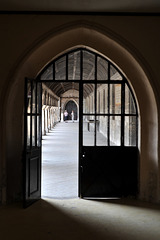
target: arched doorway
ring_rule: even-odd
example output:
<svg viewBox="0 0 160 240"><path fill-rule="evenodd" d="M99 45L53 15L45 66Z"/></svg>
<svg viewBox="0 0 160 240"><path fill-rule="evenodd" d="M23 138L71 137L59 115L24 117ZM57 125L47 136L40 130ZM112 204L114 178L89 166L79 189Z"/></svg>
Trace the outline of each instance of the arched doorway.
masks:
<svg viewBox="0 0 160 240"><path fill-rule="evenodd" d="M4 145L6 150L4 154L6 158L6 162L11 172L14 167L14 180L19 183L17 194L21 191L21 169L16 167L17 166L21 165L21 158L24 145L22 137L23 135L23 127L20 130L19 126L23 126L23 109L24 107L23 101L24 97L23 93L24 83L24 79L27 75L34 79L45 64L66 51L80 46L87 46L91 49L96 49L96 51L111 59L123 72L131 84L138 102L140 115L139 122L139 142L138 146L140 150L140 180L139 184L140 188L139 198L142 199L154 201L159 201L159 193L158 176L159 172L158 167L159 152L158 145L158 110L155 90L152 86L154 82L154 78L148 69L146 63L134 47L133 47L119 35L117 35L98 25L98 27L93 23L88 24L86 23L74 23L71 27L61 26L60 31L57 30L56 34L50 31L50 35L45 39L39 39L39 45L32 46L31 51L23 58L23 62L17 66L16 71L13 72L11 82L8 86L4 107L9 110L4 115L4 134L5 138ZM8 191L12 199L14 198L12 183L12 175L8 174ZM17 165L13 164L13 156L17 161ZM11 128L13 121L12 119L16 119L14 123L14 128ZM15 150L17 145L19 145L19 151ZM17 104L18 108L14 108L15 104ZM3 199L6 199L5 194Z"/></svg>
<svg viewBox="0 0 160 240"><path fill-rule="evenodd" d="M28 172L31 182L36 179L29 173L37 171L37 183L39 182L39 165L41 141L40 136L41 122L40 124L41 114L39 109L41 88L39 87L42 83L50 87L51 92L52 91L63 85L62 90L73 87L74 83L78 83L80 95L79 130L79 196L84 197L118 197L131 195L136 196L138 192L138 115L138 111L134 95L126 78L117 67L106 58L88 49L79 48L66 53L47 65L34 82L28 80L27 85L26 102L31 104L26 106L26 117L29 121L26 120L26 129L29 128L29 132L26 132L26 140L29 136L29 142L26 141L30 154L27 161L33 162L32 155L34 151L33 158L34 158L33 171L30 163L30 168ZM73 108L76 104L70 100L66 106L69 115ZM36 184L29 184L34 189L33 194L35 195ZM30 194L32 198L32 188ZM36 147L37 149L37 158L36 155Z"/></svg>
<svg viewBox="0 0 160 240"><path fill-rule="evenodd" d="M71 114L73 110L74 114L74 120L77 120L77 106L74 101L71 100L67 102L65 106L65 108L67 111L69 115L68 120L71 120L72 119L72 115Z"/></svg>

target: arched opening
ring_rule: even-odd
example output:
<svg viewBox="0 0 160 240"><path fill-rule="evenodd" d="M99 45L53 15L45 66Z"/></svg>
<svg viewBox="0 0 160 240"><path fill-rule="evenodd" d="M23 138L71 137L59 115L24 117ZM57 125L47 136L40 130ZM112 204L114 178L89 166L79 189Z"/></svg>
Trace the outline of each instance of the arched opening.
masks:
<svg viewBox="0 0 160 240"><path fill-rule="evenodd" d="M68 119L71 120L72 120L72 110L74 115L73 116L73 120L77 120L77 115L78 117L77 110L77 106L73 100L71 100L67 102L65 106L65 108L67 111L69 115Z"/></svg>
<svg viewBox="0 0 160 240"><path fill-rule="evenodd" d="M137 149L138 139L138 112L136 102L130 86L127 80L117 67L106 58L86 48L78 48L60 56L44 68L37 78L41 82L48 87L51 92L55 95L62 92L71 92L77 83L79 85L80 97L80 124L79 157L79 192L80 196L91 197L113 197L133 195L137 195L138 191L138 153ZM64 116L65 120L71 120L71 113L75 113L75 118L77 109L76 105L72 100L68 100L64 106ZM53 157L52 162L56 160L56 156L53 152ZM98 166L98 172L94 170L94 165ZM82 156L85 160L85 165L83 165ZM61 98L62 94L59 94L60 98L59 101L62 102ZM91 166L90 162L97 161ZM67 98L74 97L68 94ZM86 152L89 156L85 159ZM85 169L85 174L80 169ZM62 147L61 153L65 147ZM71 151L68 155L72 155ZM130 157L130 161L126 160ZM113 152L117 152L115 155ZM90 152L91 145L92 148Z"/></svg>
<svg viewBox="0 0 160 240"><path fill-rule="evenodd" d="M15 159L21 159L21 154L23 149L22 132L18 132L17 130L22 123L22 118L17 119L17 116L23 116L23 90L23 80L26 75L34 78L43 66L53 58L53 56L58 56L59 54L76 46L88 46L91 48L96 50L113 61L123 72L127 78L128 81L132 83L132 87L135 93L139 106L140 114L141 118L139 132L140 137L139 141L140 157L140 192L139 196L141 199L157 201L159 189L158 186L158 144L157 140L158 134L158 120L157 115L158 115L156 102L154 93L148 78L147 75L147 71L142 61L138 61L134 56L134 50L118 37L109 32L98 31L94 25L89 25L79 26L72 27L69 30L64 27L63 31L57 32L57 35L52 36L31 52L29 54L24 60L13 77L12 86L9 86L7 99L6 100L6 107L8 111L4 117L6 123L6 127L4 135L6 136L6 146L7 150L5 155L7 160L8 166L13 167L12 161L13 155ZM14 142L15 136L21 148L17 152ZM12 196L12 188L9 183L13 180L9 176L8 183L8 188L10 192ZM15 174L15 180L19 181L19 174ZM17 103L17 110L13 110L14 103ZM8 127L7 126L12 126L14 120L14 128ZM152 75L149 80L152 82ZM43 59L39 56L43 55ZM130 49L130 53L127 49Z"/></svg>

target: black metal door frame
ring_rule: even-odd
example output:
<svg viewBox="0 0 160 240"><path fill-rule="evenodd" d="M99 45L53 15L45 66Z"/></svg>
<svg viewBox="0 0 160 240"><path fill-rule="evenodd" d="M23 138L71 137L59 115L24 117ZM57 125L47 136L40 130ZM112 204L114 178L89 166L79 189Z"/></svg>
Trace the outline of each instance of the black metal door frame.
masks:
<svg viewBox="0 0 160 240"><path fill-rule="evenodd" d="M138 129L138 113L136 104L135 104L136 110L136 114L125 114L125 86L128 86L133 98L133 101L136 103L135 98L129 85L125 78L116 67L110 61L91 51L84 48L80 48L75 51L79 51L80 55L80 74L79 79L71 80L68 79L69 73L68 63L69 61L69 54L76 50L73 50L59 57L55 60L50 63L52 66L52 77L50 80L44 79L41 77L49 65L45 67L43 71L39 75L37 78L37 82L41 82L41 84L44 82L53 82L57 83L66 82L74 82L79 84L79 178L79 197L83 196L82 195L82 178L83 166L82 162L84 157L83 148L83 116L86 115L90 116L90 113L84 115L83 108L83 88L84 84L94 84L95 88L94 92L95 96L94 100L95 108L94 117L101 116L107 116L109 120L108 121L108 141L107 146L110 147L110 142L109 138L110 134L110 117L119 116L121 117L121 134L120 147L124 148L124 120L125 116L136 116L136 147L138 144L138 133L137 135ZM116 114L110 113L109 108L110 104L110 88L111 84L115 85L116 84L121 84L122 88L121 89L121 114ZM97 84L104 84L108 85L108 112L104 114L102 113L97 113L96 109L97 103ZM85 54L85 51L94 55L94 60L90 62L95 65L93 80L91 79L85 80L83 73L84 69L83 54ZM65 68L65 77L61 79L57 80L56 81L55 66L56 60L60 60L59 59L64 56L66 57ZM107 72L107 78L100 80L97 79L98 65L98 57L103 58L103 60L107 62L108 66ZM112 66L122 77L122 80L113 80L109 77L111 77L110 67ZM95 124L94 147L96 147L96 124ZM26 116L27 118L27 113Z"/></svg>
<svg viewBox="0 0 160 240"><path fill-rule="evenodd" d="M125 116L132 116L137 117L137 113L135 114L125 114L125 87L126 81L108 81L107 83L103 81L80 81L80 121L79 126L80 130L79 149L79 197L84 198L121 197L130 195L135 197L138 193L138 178L139 156L137 144L139 139L136 137L136 146L125 146L124 139L125 129L124 124L125 120ZM85 146L83 142L83 116L94 116L94 125L95 123L94 132L94 142L93 146ZM108 116L108 129L107 133L108 135L107 139L108 139L107 143L105 147L97 146L97 126L96 122L97 116ZM108 113L105 114L97 113L97 84L103 84L108 86ZM116 84L121 85L121 114L110 113L110 85L114 85ZM94 113L84 113L83 108L83 89L86 84L94 84ZM118 146L112 146L110 143L110 117L121 116L120 145ZM87 192L86 189L88 190L91 186L92 190ZM96 178L99 182L99 186L96 182ZM108 183L109 187L106 187Z"/></svg>
<svg viewBox="0 0 160 240"><path fill-rule="evenodd" d="M41 123L42 97L41 99L42 93L42 84L35 79L31 79L25 78L25 100L24 123L24 154L23 175L24 179L23 180L23 206L26 207L30 205L41 197Z"/></svg>

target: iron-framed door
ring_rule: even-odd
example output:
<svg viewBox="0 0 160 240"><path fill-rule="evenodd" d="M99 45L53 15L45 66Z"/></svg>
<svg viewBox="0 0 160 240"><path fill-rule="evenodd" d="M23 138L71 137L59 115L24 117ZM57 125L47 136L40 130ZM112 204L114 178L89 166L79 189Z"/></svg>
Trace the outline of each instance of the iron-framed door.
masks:
<svg viewBox="0 0 160 240"><path fill-rule="evenodd" d="M80 169L79 173L80 179L80 183L79 196L83 198L104 198L128 196L136 196L138 192L138 148L135 146L124 146L124 122L125 115L121 113L124 112L124 100L123 102L123 106L120 106L121 114L114 112L114 114L110 111L111 89L117 85L109 84L102 84L107 90L109 98L106 113L102 114L99 110L100 108L98 98L99 98L98 91L98 87L99 85L93 82L91 83L84 82L80 84L82 89L80 92L80 139ZM119 131L119 142L117 146L112 143L110 137L112 135L112 131ZM119 130L112 129L112 119L120 123ZM100 126L102 126L102 121L105 128L106 134L106 138L100 134ZM92 96L93 101L89 101L84 97L88 90ZM117 82L119 88L123 88L125 84ZM123 91L121 91L120 98L123 99ZM87 105L84 101L88 101Z"/></svg>
<svg viewBox="0 0 160 240"><path fill-rule="evenodd" d="M25 103L24 126L24 151L25 155L24 160L24 185L23 202L25 208L37 200L41 199L41 122L42 100L42 83L35 80L25 78Z"/></svg>
<svg viewBox="0 0 160 240"><path fill-rule="evenodd" d="M108 147L88 146L82 146L81 168L80 177L81 181L80 188L80 196L83 198L102 198L123 197L132 196L136 197L138 192L138 151L136 147L116 147L112 146Z"/></svg>

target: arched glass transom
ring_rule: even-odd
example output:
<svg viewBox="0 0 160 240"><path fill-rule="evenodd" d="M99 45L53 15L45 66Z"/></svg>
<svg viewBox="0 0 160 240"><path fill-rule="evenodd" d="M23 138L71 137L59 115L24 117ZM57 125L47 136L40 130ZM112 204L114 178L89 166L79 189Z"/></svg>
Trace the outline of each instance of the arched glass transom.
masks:
<svg viewBox="0 0 160 240"><path fill-rule="evenodd" d="M46 66L37 77L38 80L42 81L58 96L71 89L79 90L82 101L82 106L80 106L80 120L82 120L82 129L83 133L82 142L83 146L137 146L138 138L137 139L138 125L138 113L135 98L130 86L127 80L120 70L111 62L106 58L90 50L83 48L79 48L68 52L57 58ZM73 84L74 81L80 84ZM90 133L90 140L87 139Z"/></svg>

